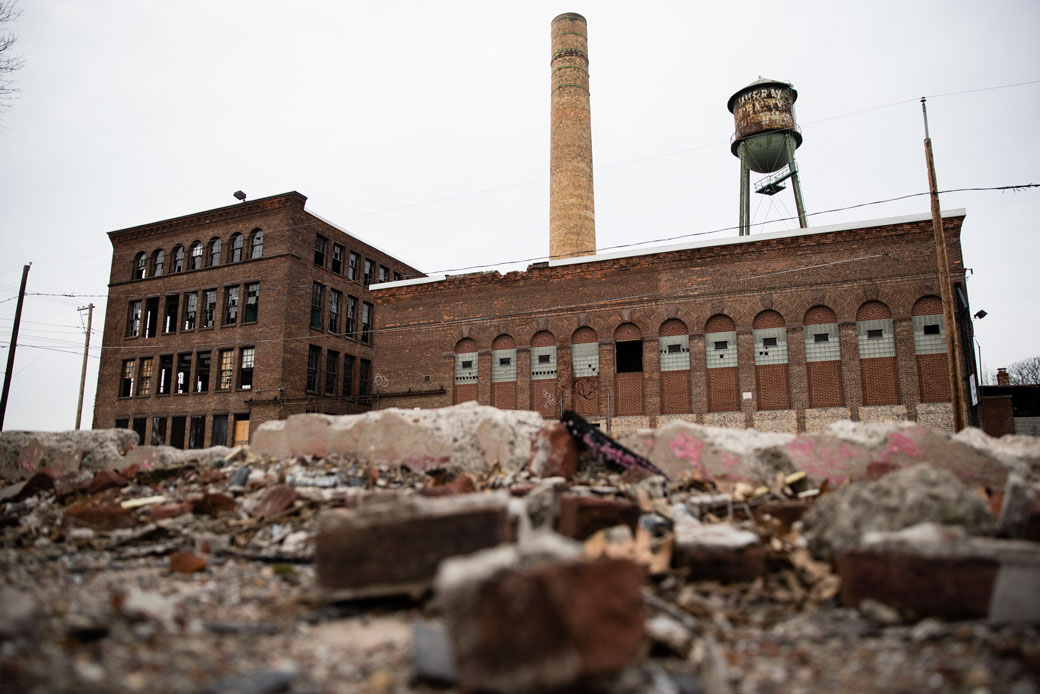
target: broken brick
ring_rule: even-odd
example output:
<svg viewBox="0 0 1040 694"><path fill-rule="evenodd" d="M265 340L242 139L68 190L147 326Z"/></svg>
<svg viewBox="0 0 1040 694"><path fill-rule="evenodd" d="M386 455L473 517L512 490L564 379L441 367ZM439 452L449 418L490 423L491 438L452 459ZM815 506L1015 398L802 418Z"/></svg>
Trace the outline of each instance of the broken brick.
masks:
<svg viewBox="0 0 1040 694"><path fill-rule="evenodd" d="M756 534L735 527L727 523L703 524L691 521L677 523L675 530L675 546L673 556L673 566L686 569L689 580L714 580L722 582L734 582L751 581L765 574L765 549Z"/></svg>
<svg viewBox="0 0 1040 694"><path fill-rule="evenodd" d="M150 513L150 519L153 521L163 520L176 517L187 514L192 512L193 506L189 501L182 503L176 503L164 504L153 507Z"/></svg>
<svg viewBox="0 0 1040 694"><path fill-rule="evenodd" d="M431 584L441 560L452 556L470 553L512 540L512 531L504 494L470 494L436 499L415 498L363 505L355 509L337 510L321 514L315 546L315 563L317 582L324 589L346 593L344 597L416 593L424 590Z"/></svg>
<svg viewBox="0 0 1040 694"><path fill-rule="evenodd" d="M453 496L461 494L469 494L477 491L474 480L469 475L462 475L448 483L437 486L425 487L419 492L424 496L434 497L447 496Z"/></svg>
<svg viewBox="0 0 1040 694"><path fill-rule="evenodd" d="M573 437L562 422L551 422L539 429L531 443L528 468L533 475L543 478L550 477L562 477L568 480L572 478L577 470L577 446Z"/></svg>
<svg viewBox="0 0 1040 694"><path fill-rule="evenodd" d="M64 474L54 478L53 483L56 497L60 499L81 492L86 491L93 480L94 474L88 470L81 470L74 472Z"/></svg>
<svg viewBox="0 0 1040 694"><path fill-rule="evenodd" d="M754 515L756 520L760 520L767 515L777 520L784 525L788 527L800 520L810 507L809 502L804 501L782 500L780 501L771 501L761 504L754 509Z"/></svg>
<svg viewBox="0 0 1040 694"><path fill-rule="evenodd" d="M129 484L128 480L114 471L107 469L97 471L87 489L87 493L92 495L109 489L125 487Z"/></svg>
<svg viewBox="0 0 1040 694"><path fill-rule="evenodd" d="M187 574L198 572L206 568L207 564L206 559L188 552L174 552L170 557L170 571Z"/></svg>
<svg viewBox="0 0 1040 694"><path fill-rule="evenodd" d="M65 520L69 525L90 527L94 529L108 531L133 527L136 523L134 517L130 511L118 505L110 506L104 506L89 504L75 504L66 509Z"/></svg>
<svg viewBox="0 0 1040 694"><path fill-rule="evenodd" d="M571 494L562 494L559 500L559 511L556 528L560 534L578 540L585 540L599 530L622 524L629 526L634 532L639 520L640 510L636 504L622 499L596 497Z"/></svg>
<svg viewBox="0 0 1040 694"><path fill-rule="evenodd" d="M234 510L236 506L236 502L232 498L220 493L208 493L193 503L193 512L198 515L216 516L224 512L229 512Z"/></svg>
<svg viewBox="0 0 1040 694"><path fill-rule="evenodd" d="M227 475L220 470L212 469L204 469L200 474L200 481L204 484L209 484L227 481Z"/></svg>
<svg viewBox="0 0 1040 694"><path fill-rule="evenodd" d="M271 486L257 504L251 511L251 515L258 518L265 518L273 516L291 507L298 496L292 486L285 484Z"/></svg>

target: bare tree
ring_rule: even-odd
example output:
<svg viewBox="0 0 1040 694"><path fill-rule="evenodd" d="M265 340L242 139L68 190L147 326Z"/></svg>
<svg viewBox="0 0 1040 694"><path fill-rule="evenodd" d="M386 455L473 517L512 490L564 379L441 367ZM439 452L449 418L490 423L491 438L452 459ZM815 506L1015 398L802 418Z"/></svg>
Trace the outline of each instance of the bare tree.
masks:
<svg viewBox="0 0 1040 694"><path fill-rule="evenodd" d="M1040 384L1040 355L1018 361L1011 364L1007 369L1007 371L1011 385L1036 385Z"/></svg>
<svg viewBox="0 0 1040 694"><path fill-rule="evenodd" d="M6 109L17 90L10 75L23 66L24 62L22 58L10 52L18 37L10 31L10 26L20 15L16 0L0 0L0 110Z"/></svg>

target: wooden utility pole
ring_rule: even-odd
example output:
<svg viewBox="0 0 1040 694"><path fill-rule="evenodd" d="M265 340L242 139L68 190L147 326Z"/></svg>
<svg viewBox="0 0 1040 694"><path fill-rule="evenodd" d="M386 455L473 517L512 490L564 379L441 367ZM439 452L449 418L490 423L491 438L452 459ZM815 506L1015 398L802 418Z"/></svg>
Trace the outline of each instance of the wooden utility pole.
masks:
<svg viewBox="0 0 1040 694"><path fill-rule="evenodd" d="M78 431L81 427L81 418L83 405L85 382L91 333L92 321L92 316L94 305L95 304L91 303L87 305L88 314L85 343L82 366L76 417L76 428ZM78 310L82 311L84 307L80 307Z"/></svg>
<svg viewBox="0 0 1040 694"><path fill-rule="evenodd" d="M925 130L924 144L930 190L931 209L937 256L946 335L946 343L955 431L961 431L965 426L965 420L962 408L963 398L959 368L960 356L958 345L959 342L954 313L954 301L947 257L947 251L940 208L937 182L927 116L926 100L924 96L921 99Z"/></svg>
<svg viewBox="0 0 1040 694"><path fill-rule="evenodd" d="M0 400L0 430L3 430L5 415L8 402L9 393L15 359L15 354L28 274L31 264L23 265L23 270L17 303L8 355L7 364Z"/></svg>

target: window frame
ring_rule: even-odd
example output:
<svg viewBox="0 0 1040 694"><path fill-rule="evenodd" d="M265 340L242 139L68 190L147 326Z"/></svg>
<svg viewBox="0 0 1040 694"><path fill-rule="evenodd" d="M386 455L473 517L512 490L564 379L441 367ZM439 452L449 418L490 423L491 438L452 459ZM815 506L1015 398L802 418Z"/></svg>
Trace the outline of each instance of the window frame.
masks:
<svg viewBox="0 0 1040 694"><path fill-rule="evenodd" d="M262 229L256 228L251 232L249 242L249 259L252 260L263 258L263 249L264 233Z"/></svg>
<svg viewBox="0 0 1040 694"><path fill-rule="evenodd" d="M255 346L246 346L239 349L239 370L237 382L239 390L253 390L255 370Z"/></svg>
<svg viewBox="0 0 1040 694"><path fill-rule="evenodd" d="M328 253L328 238L320 234L316 234L314 246L314 265L324 268L325 267Z"/></svg>

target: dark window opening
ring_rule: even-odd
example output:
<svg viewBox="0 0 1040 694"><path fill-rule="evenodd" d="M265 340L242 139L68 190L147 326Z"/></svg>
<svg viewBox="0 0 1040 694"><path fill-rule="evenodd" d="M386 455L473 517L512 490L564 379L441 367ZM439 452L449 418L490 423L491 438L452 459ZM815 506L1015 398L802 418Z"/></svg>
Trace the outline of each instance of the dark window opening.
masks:
<svg viewBox="0 0 1040 694"><path fill-rule="evenodd" d="M511 363L511 358L505 357L507 358L500 358L499 361L499 365L502 366L509 366Z"/></svg>
<svg viewBox="0 0 1040 694"><path fill-rule="evenodd" d="M152 417L152 428L150 440L150 445L155 446L165 445L166 441L167 419L166 417Z"/></svg>
<svg viewBox="0 0 1040 694"><path fill-rule="evenodd" d="M883 338L883 329L868 329L866 335L868 339L878 339Z"/></svg>
<svg viewBox="0 0 1040 694"><path fill-rule="evenodd" d="M158 325L159 297L146 299L145 306L145 311L144 330L146 339L156 336Z"/></svg>
<svg viewBox="0 0 1040 694"><path fill-rule="evenodd" d="M667 353L671 354L682 353L682 346L679 344L669 344L667 347Z"/></svg>
<svg viewBox="0 0 1040 694"><path fill-rule="evenodd" d="M398 282L396 281L401 281L403 278L401 273L395 271L394 273L393 271L393 281Z"/></svg>
<svg viewBox="0 0 1040 694"><path fill-rule="evenodd" d="M327 245L328 241L324 236L317 235L315 239L314 264L323 267L325 266Z"/></svg>
<svg viewBox="0 0 1040 694"><path fill-rule="evenodd" d="M197 353L196 362L196 367L195 392L205 393L209 390L211 363L211 351L207 351Z"/></svg>
<svg viewBox="0 0 1040 694"><path fill-rule="evenodd" d="M211 446L227 446L228 422L228 415L224 414L221 414L212 416L212 437Z"/></svg>
<svg viewBox="0 0 1040 694"><path fill-rule="evenodd" d="M223 321L223 325L234 325L237 321L238 315L239 293L240 289L237 285L225 288L225 311Z"/></svg>
<svg viewBox="0 0 1040 694"><path fill-rule="evenodd" d="M318 377L320 365L320 360L322 351L320 347L313 345L309 345L306 381L306 390L310 392L317 392L318 388Z"/></svg>
<svg viewBox="0 0 1040 694"><path fill-rule="evenodd" d="M190 389L192 355L189 353L178 354L175 390L175 394L181 394L188 393Z"/></svg>
<svg viewBox="0 0 1040 694"><path fill-rule="evenodd" d="M193 292L189 294L185 294L183 324L183 330L187 331L194 330L196 321L197 312L198 294Z"/></svg>
<svg viewBox="0 0 1040 694"><path fill-rule="evenodd" d="M778 346L778 337L763 337L763 347L774 347Z"/></svg>
<svg viewBox="0 0 1040 694"><path fill-rule="evenodd" d="M551 364L551 356L548 354L542 354L538 356L538 364Z"/></svg>
<svg viewBox="0 0 1040 694"><path fill-rule="evenodd" d="M152 258L152 275L157 277L162 275L164 271L165 252L160 249L154 252Z"/></svg>
<svg viewBox="0 0 1040 694"><path fill-rule="evenodd" d="M177 332L177 325L179 309L179 295L166 296L164 321L163 326L163 333L168 334Z"/></svg>
<svg viewBox="0 0 1040 694"><path fill-rule="evenodd" d="M135 256L132 279L137 280L147 278L147 259L145 253L141 252Z"/></svg>
<svg viewBox="0 0 1040 694"><path fill-rule="evenodd" d="M335 395L338 381L338 372L339 352L332 350L328 350L326 357L325 390L325 395Z"/></svg>
<svg viewBox="0 0 1040 694"><path fill-rule="evenodd" d="M131 359L127 360L123 360L122 367L122 374L120 382L119 397L130 397L133 393L133 389L135 378L135 360Z"/></svg>
<svg viewBox="0 0 1040 694"><path fill-rule="evenodd" d="M203 448L205 431L205 415L192 415L190 421L188 448L193 449L198 449Z"/></svg>
<svg viewBox="0 0 1040 694"><path fill-rule="evenodd" d="M243 242L242 234L237 233L231 236L228 260L230 262L238 262L242 260Z"/></svg>
<svg viewBox="0 0 1040 694"><path fill-rule="evenodd" d="M126 337L136 337L140 335L142 312L142 302L138 300L129 303L128 317L126 331Z"/></svg>
<svg viewBox="0 0 1040 694"><path fill-rule="evenodd" d="M924 325L923 332L926 335L937 335L941 334L940 324L927 324L929 325Z"/></svg>
<svg viewBox="0 0 1040 694"><path fill-rule="evenodd" d="M342 394L345 396L349 396L353 395L353 387L354 381L353 377L355 364L355 357L352 355L344 355L343 391Z"/></svg>
<svg viewBox="0 0 1040 694"><path fill-rule="evenodd" d="M172 268L172 273L179 273L183 271L184 265L184 247L179 245L173 249Z"/></svg>
<svg viewBox="0 0 1040 694"><path fill-rule="evenodd" d="M332 252L331 269L333 273L342 274L343 268L343 259L344 247L339 244L334 243Z"/></svg>
<svg viewBox="0 0 1040 694"><path fill-rule="evenodd" d="M201 328L212 328L215 324L215 311L217 303L217 289L205 290L203 294L203 316Z"/></svg>
<svg viewBox="0 0 1040 694"><path fill-rule="evenodd" d="M616 373L642 372L643 368L642 359L643 355L642 340L616 342Z"/></svg>
<svg viewBox="0 0 1040 694"><path fill-rule="evenodd" d="M342 295L340 291L331 288L329 298L328 331L331 335L339 332L339 320L341 300Z"/></svg>
<svg viewBox="0 0 1040 694"><path fill-rule="evenodd" d="M182 449L184 448L186 424L186 416L175 416L171 418L170 445L175 448Z"/></svg>
<svg viewBox="0 0 1040 694"><path fill-rule="evenodd" d="M714 341L714 350L719 351L726 350L728 347L728 341Z"/></svg>
<svg viewBox="0 0 1040 694"><path fill-rule="evenodd" d="M389 281L389 276L390 272L389 268L380 265L378 269L378 282L383 283Z"/></svg>
<svg viewBox="0 0 1040 694"><path fill-rule="evenodd" d="M251 283L246 285L246 301L243 319L243 323L253 323L257 322L258 316L258 309L259 287L259 283Z"/></svg>
<svg viewBox="0 0 1040 694"><path fill-rule="evenodd" d="M366 259L364 262L364 267L363 284L367 287L372 283L372 279L374 271L374 262L370 260Z"/></svg>
<svg viewBox="0 0 1040 694"><path fill-rule="evenodd" d="M473 364L473 360L463 360L462 363L461 368L464 369L468 369L472 368Z"/></svg>
<svg viewBox="0 0 1040 694"><path fill-rule="evenodd" d="M354 252L349 252L348 258L347 279L355 282L358 278L358 272L360 260L359 254Z"/></svg>
<svg viewBox="0 0 1040 694"><path fill-rule="evenodd" d="M147 419L145 418L134 418L132 424L132 428L138 436L138 445L144 445L145 439Z"/></svg>
<svg viewBox="0 0 1040 694"><path fill-rule="evenodd" d="M151 357L145 357L140 359L139 364L139 372L137 391L137 396L147 396L151 394L151 389L152 367L153 361Z"/></svg>
<svg viewBox="0 0 1040 694"><path fill-rule="evenodd" d="M357 307L358 299L348 295L346 305L346 314L345 335L350 338L356 339L357 323Z"/></svg>
<svg viewBox="0 0 1040 694"><path fill-rule="evenodd" d="M814 342L817 343L829 342L829 333L815 333L814 336Z"/></svg>
<svg viewBox="0 0 1040 694"><path fill-rule="evenodd" d="M371 344L372 342L372 320L373 304L366 302L362 302L361 325L361 342Z"/></svg>
<svg viewBox="0 0 1040 694"><path fill-rule="evenodd" d="M370 394L371 376L371 361L364 359L360 359L359 378L359 395L366 395Z"/></svg>
<svg viewBox="0 0 1040 694"><path fill-rule="evenodd" d="M241 348L240 359L239 382L239 387L244 390L250 390L252 387L254 370L255 348L251 347Z"/></svg>
<svg viewBox="0 0 1040 694"><path fill-rule="evenodd" d="M157 393L161 395L169 395L171 391L173 379L173 355L163 355L159 357L159 380Z"/></svg>
<svg viewBox="0 0 1040 694"><path fill-rule="evenodd" d="M114 428L121 429L129 429L129 419L116 419L114 424Z"/></svg>
<svg viewBox="0 0 1040 694"><path fill-rule="evenodd" d="M322 326L321 318L322 306L322 301L324 286L319 283L313 283L312 288L311 314L310 323L310 327L314 329L321 330Z"/></svg>
<svg viewBox="0 0 1040 694"><path fill-rule="evenodd" d="M190 246L189 267L190 270L196 270L202 268L204 251L201 242L197 241Z"/></svg>

